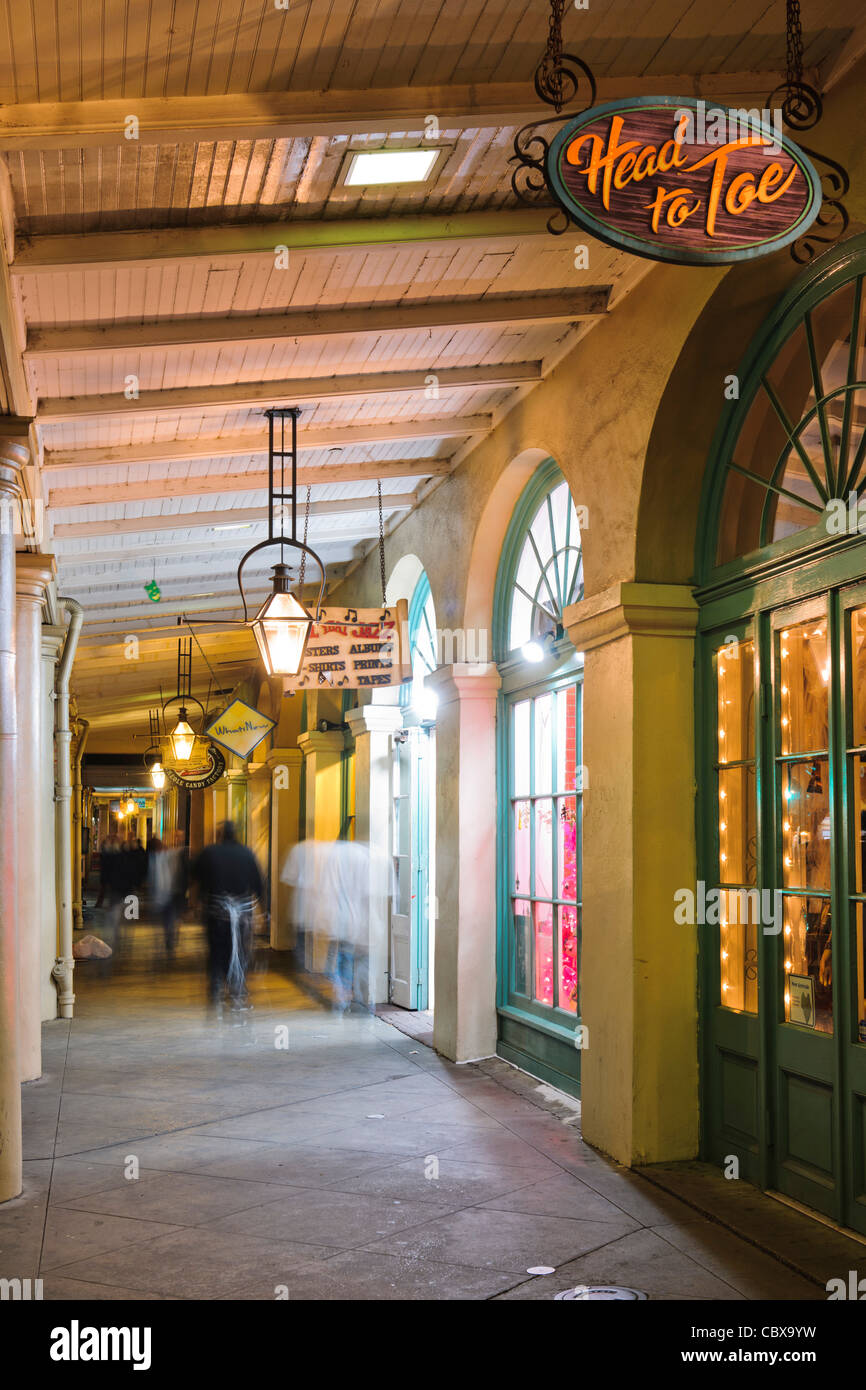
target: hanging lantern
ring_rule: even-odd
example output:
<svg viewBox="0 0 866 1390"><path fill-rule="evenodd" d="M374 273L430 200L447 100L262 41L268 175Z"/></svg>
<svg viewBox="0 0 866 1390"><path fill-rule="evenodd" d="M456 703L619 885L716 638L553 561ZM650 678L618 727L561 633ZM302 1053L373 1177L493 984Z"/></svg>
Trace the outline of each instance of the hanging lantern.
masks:
<svg viewBox="0 0 866 1390"><path fill-rule="evenodd" d="M299 672L315 617L290 589L290 568L283 560L284 549L289 546L301 553L297 591L302 592L307 556L311 557L318 566L321 578L315 613L319 612L324 591L325 575L323 562L306 544L309 509L309 488L303 542L297 540L297 422L300 410L296 407L267 410L269 429L269 517L268 538L245 553L238 567L238 584L244 609L244 618L252 630L268 676L293 676ZM259 550L279 545L281 553L280 562L272 567L272 591L252 620L248 618L247 602L242 580L243 569L248 559ZM277 531L276 522L282 523L286 507L290 509L291 535L287 536ZM287 421L290 427L288 440L285 433ZM275 427L279 423L279 438Z"/></svg>
<svg viewBox="0 0 866 1390"><path fill-rule="evenodd" d="M162 708L162 717L164 728L166 711L170 704L178 702L180 706L178 721L168 737L169 746L172 758L176 764L183 765L189 762L198 736L187 720L187 707L189 703L196 704L204 717L204 709L191 690L192 638L178 640L177 694L166 701ZM159 734L159 724L158 711L154 711L157 720L151 719L151 736L155 742Z"/></svg>
<svg viewBox="0 0 866 1390"><path fill-rule="evenodd" d="M187 711L185 707L181 707L178 722L170 736L170 741L174 758L178 762L183 763L188 761L191 755L195 739L195 733L187 721Z"/></svg>
<svg viewBox="0 0 866 1390"><path fill-rule="evenodd" d="M153 787L160 792L163 789L165 784L165 772L160 761L158 759L150 769L150 774Z"/></svg>
<svg viewBox="0 0 866 1390"><path fill-rule="evenodd" d="M251 626L269 676L289 676L298 674L314 619L300 601L289 591L289 567L281 563L274 566L272 573L273 590L253 620Z"/></svg>
<svg viewBox="0 0 866 1390"><path fill-rule="evenodd" d="M126 802L126 814L131 816L135 813L136 807L135 802L131 796L129 796Z"/></svg>
<svg viewBox="0 0 866 1390"><path fill-rule="evenodd" d="M238 566L237 579L243 610L243 620L195 618L198 625L214 621L225 627L226 621L252 630L268 676L295 676L300 670L310 633L320 611L326 582L323 560L306 544L310 509L310 490L308 486L302 542L298 537L297 421L301 411L297 406L267 409L269 435L268 452L268 536L244 554ZM251 617L243 582L243 572L248 561L261 550L279 546L281 560L272 567L272 591L256 614ZM309 612L302 599L307 558L316 563L319 573L319 587L316 601ZM297 581L297 594L290 591L291 572L283 557L287 548L300 552ZM189 618L182 613L178 620L193 630ZM288 515L290 522L290 535L284 534L282 528ZM179 678L179 694L183 691Z"/></svg>

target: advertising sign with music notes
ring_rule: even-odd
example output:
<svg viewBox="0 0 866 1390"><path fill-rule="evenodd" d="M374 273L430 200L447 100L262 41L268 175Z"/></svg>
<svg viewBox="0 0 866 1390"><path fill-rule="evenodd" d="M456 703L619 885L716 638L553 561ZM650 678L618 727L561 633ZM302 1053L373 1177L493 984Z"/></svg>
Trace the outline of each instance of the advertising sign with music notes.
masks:
<svg viewBox="0 0 866 1390"><path fill-rule="evenodd" d="M323 608L316 623L312 627L301 667L297 676L284 678L284 691L327 689L359 690L398 685L411 677L408 630L408 604L404 599L390 607L358 609L344 606Z"/></svg>

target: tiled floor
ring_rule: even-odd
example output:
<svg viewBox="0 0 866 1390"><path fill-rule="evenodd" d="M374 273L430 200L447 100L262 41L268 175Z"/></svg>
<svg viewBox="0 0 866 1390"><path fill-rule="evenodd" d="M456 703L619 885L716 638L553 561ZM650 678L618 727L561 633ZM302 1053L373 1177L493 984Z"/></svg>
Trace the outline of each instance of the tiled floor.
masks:
<svg viewBox="0 0 866 1390"><path fill-rule="evenodd" d="M162 964L155 929L135 926L131 961L108 977L91 963L76 968L76 1020L45 1025L43 1078L24 1087L26 1179L25 1194L0 1208L0 1277L42 1277L45 1299L547 1299L580 1283L616 1282L641 1289L654 1299L814 1299L824 1290L700 1215L672 1195L604 1160L581 1141L573 1107L550 1105L549 1092L499 1064L456 1067L378 1018L329 1015L296 984L274 972L251 980L255 1009L242 1023L206 1018L197 927L184 927L181 958L169 969ZM530 1266L554 1266L551 1276L530 1276Z"/></svg>

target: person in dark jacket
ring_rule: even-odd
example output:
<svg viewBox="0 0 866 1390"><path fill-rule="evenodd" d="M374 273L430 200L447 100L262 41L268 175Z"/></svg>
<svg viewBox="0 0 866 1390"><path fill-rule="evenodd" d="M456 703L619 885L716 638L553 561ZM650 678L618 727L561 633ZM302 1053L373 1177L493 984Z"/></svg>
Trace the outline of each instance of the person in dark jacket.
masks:
<svg viewBox="0 0 866 1390"><path fill-rule="evenodd" d="M197 883L203 906L209 954L208 969L210 1000L214 1007L220 1010L227 986L233 1008L247 1007L246 975L251 954L253 905L255 897L263 902L264 886L258 864L251 850L237 841L234 824L228 820L220 828L218 842L203 849L192 867L192 876Z"/></svg>

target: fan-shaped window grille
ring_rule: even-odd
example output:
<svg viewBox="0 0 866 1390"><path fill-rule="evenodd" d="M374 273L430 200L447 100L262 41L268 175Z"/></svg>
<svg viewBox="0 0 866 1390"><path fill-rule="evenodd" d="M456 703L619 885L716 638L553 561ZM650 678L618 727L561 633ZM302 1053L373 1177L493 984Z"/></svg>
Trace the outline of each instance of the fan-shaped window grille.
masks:
<svg viewBox="0 0 866 1390"><path fill-rule="evenodd" d="M829 538L833 533L834 509L826 506L835 499L846 500L866 484L866 307L864 297L863 257L858 258L845 277L835 274L822 295L820 287L797 297L793 306L766 335L742 384L743 399L733 413L724 450L725 476L719 516L715 564L720 565L817 527Z"/></svg>

